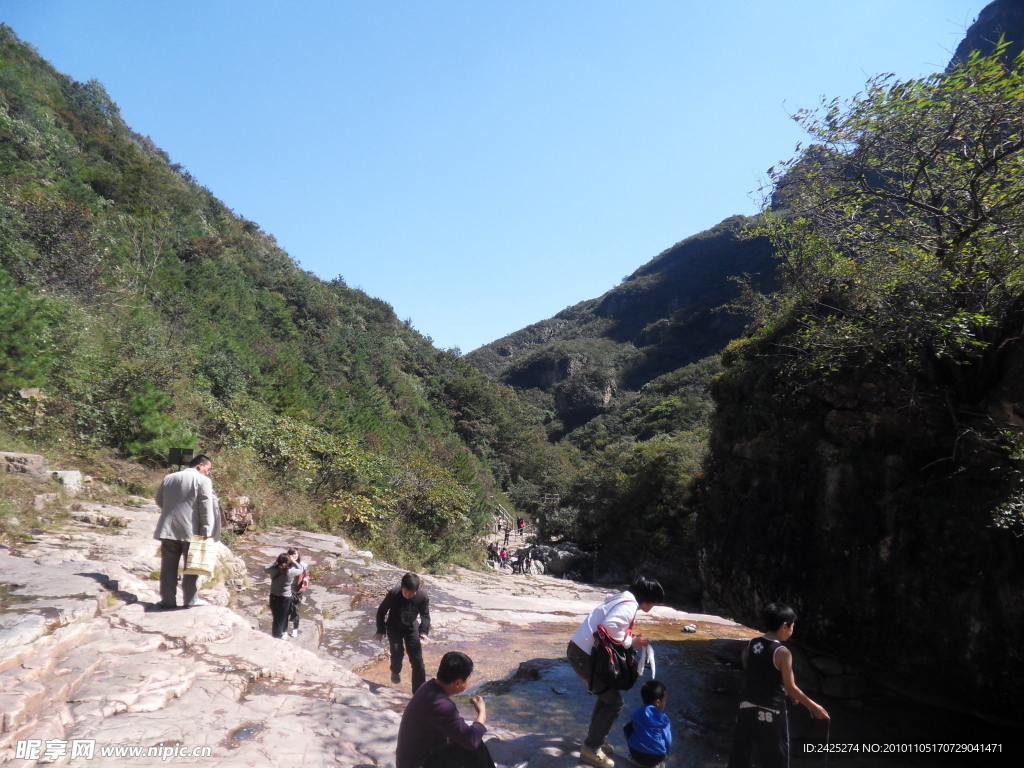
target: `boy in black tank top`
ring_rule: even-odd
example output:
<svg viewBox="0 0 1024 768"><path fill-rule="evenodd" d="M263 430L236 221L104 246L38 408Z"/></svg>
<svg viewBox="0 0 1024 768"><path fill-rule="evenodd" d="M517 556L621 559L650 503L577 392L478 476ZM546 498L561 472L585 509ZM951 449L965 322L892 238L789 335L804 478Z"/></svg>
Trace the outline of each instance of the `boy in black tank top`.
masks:
<svg viewBox="0 0 1024 768"><path fill-rule="evenodd" d="M742 654L746 675L729 761L728 768L749 768L753 750L756 744L762 768L788 768L790 754L786 696L807 707L816 719L829 719L828 713L805 694L795 683L792 665L792 653L782 644L793 635L796 612L786 604L774 603L765 608L764 618L767 631L763 637L752 639Z"/></svg>

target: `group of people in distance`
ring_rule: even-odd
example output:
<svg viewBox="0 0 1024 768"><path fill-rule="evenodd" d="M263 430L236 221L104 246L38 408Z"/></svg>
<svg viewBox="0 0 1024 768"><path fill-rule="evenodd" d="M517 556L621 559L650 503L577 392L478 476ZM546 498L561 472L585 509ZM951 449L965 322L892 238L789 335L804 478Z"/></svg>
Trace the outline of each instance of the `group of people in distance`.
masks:
<svg viewBox="0 0 1024 768"><path fill-rule="evenodd" d="M413 697L403 715L399 729L396 760L397 768L495 768L485 742L487 710L482 696L469 699L477 714L473 723L465 722L451 696L467 691L474 666L468 655L454 650L443 655L435 678L427 682L421 647L430 630L429 599L417 575L406 572L399 585L387 592L376 613L376 640L389 642L391 681L400 684L404 654L409 656ZM788 698L807 707L816 719L828 719L829 714L795 684L792 653L782 644L792 637L797 616L790 606L775 602L764 609L765 634L750 641L743 653L745 677L728 768L748 768L755 748L764 768L776 768L789 765ZM625 703L621 692L613 686L592 692L594 636L600 626L612 641L626 648L646 648L651 641L631 630L638 611L648 612L664 600L664 589L656 579L640 576L626 589L592 610L573 635L565 652L570 667L597 698L580 753L581 761L597 768L613 768L612 747L606 740ZM161 541L160 605L164 609L176 608L178 567L195 538L208 539L219 536L220 519L210 476L212 461L201 454L186 469L166 475L155 496L161 512L154 537ZM642 702L625 728L630 761L639 766L656 766L662 763L672 746L671 722L665 711L668 692L662 683L651 679L640 688ZM271 577L272 635L286 639L289 618L293 623L292 636L298 635L298 606L309 574L299 552L292 547L264 569ZM206 604L197 597L197 576L181 578L185 609Z"/></svg>

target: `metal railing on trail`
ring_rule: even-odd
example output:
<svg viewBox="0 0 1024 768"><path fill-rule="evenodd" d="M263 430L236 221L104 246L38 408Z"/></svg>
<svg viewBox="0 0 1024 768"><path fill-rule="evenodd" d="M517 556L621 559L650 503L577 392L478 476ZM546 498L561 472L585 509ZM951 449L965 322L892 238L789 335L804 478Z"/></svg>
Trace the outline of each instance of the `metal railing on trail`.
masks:
<svg viewBox="0 0 1024 768"><path fill-rule="evenodd" d="M536 534L536 526L528 523L521 531L517 526L517 520L509 511L498 503L494 512L495 516L501 519L503 529L499 532L492 531L483 538L487 544L493 542L504 546L505 531L509 531L509 546L520 546L524 545L528 537Z"/></svg>

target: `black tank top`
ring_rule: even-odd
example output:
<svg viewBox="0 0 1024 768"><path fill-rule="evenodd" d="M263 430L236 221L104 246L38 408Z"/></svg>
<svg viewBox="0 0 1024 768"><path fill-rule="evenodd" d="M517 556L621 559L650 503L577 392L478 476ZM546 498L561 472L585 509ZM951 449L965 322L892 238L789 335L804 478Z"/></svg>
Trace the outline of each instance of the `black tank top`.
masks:
<svg viewBox="0 0 1024 768"><path fill-rule="evenodd" d="M775 653L782 645L780 641L762 637L751 640L748 647L746 679L743 691L743 700L756 705L778 710L784 708L785 700L785 690L782 680L782 673L774 664Z"/></svg>

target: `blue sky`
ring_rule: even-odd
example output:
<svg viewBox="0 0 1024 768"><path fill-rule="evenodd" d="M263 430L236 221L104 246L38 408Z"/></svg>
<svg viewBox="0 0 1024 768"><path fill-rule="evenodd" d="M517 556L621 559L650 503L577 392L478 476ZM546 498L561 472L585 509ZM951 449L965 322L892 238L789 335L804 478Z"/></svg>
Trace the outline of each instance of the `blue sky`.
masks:
<svg viewBox="0 0 1024 768"><path fill-rule="evenodd" d="M987 2L970 0L862 0L857 4L798 0L639 3L477 0L473 2L271 2L260 0L133 2L126 0L3 0L0 17L59 70L80 81L100 79L132 127L151 138L237 213L257 222L305 268L326 279L342 274L349 284L385 300L439 346L469 350L600 294L667 247L736 213L754 214L764 170L792 154L802 136L787 114L817 104L821 96L852 96L876 72L914 78L944 68L963 33Z"/></svg>

